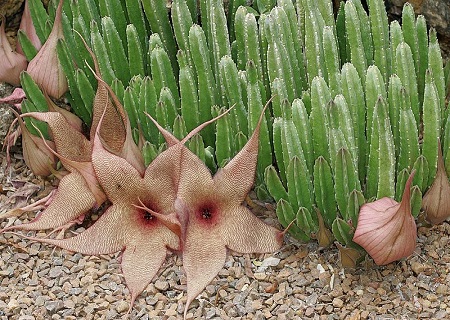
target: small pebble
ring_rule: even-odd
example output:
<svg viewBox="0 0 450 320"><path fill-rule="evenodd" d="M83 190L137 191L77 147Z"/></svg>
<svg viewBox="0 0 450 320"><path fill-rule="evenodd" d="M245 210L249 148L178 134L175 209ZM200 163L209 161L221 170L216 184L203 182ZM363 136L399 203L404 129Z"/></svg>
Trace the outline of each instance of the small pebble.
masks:
<svg viewBox="0 0 450 320"><path fill-rule="evenodd" d="M169 285L167 281L156 280L155 285L154 283L155 287L156 288L160 291L166 291L169 287Z"/></svg>
<svg viewBox="0 0 450 320"><path fill-rule="evenodd" d="M16 299L11 299L8 303L8 305L7 305L9 309L13 310L19 307L19 303L18 302Z"/></svg>
<svg viewBox="0 0 450 320"><path fill-rule="evenodd" d="M338 308L342 308L344 304L343 300L342 300L339 298L334 298L332 302L333 306Z"/></svg>
<svg viewBox="0 0 450 320"><path fill-rule="evenodd" d="M122 313L126 312L129 308L129 303L126 303L128 302L121 300L123 301L119 301L116 306L116 310L119 314Z"/></svg>
<svg viewBox="0 0 450 320"><path fill-rule="evenodd" d="M64 306L63 302L59 300L55 301L46 301L44 305L47 310L51 313L55 313L62 309Z"/></svg>
<svg viewBox="0 0 450 320"><path fill-rule="evenodd" d="M254 275L255 279L260 280L265 280L266 278L266 273L264 272L255 272Z"/></svg>

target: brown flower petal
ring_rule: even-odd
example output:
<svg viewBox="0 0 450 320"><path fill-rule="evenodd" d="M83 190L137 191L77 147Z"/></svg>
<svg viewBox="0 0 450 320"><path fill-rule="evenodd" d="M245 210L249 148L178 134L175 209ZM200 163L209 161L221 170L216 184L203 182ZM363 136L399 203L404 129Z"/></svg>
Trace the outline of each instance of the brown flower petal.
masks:
<svg viewBox="0 0 450 320"><path fill-rule="evenodd" d="M416 244L417 233L415 220L411 214L410 199L410 186L415 172L412 172L405 186L401 202L399 203L390 198L386 197L373 202L364 204L360 210L357 227L353 239L354 242L362 246L374 260L377 265L384 265L408 256L414 251Z"/></svg>
<svg viewBox="0 0 450 320"><path fill-rule="evenodd" d="M69 125L70 124L76 131L81 132L82 132L82 120L73 113L67 110L56 105L51 99L45 91L44 90L44 95L47 103L48 109L48 111L53 112L57 112L64 116L64 117Z"/></svg>

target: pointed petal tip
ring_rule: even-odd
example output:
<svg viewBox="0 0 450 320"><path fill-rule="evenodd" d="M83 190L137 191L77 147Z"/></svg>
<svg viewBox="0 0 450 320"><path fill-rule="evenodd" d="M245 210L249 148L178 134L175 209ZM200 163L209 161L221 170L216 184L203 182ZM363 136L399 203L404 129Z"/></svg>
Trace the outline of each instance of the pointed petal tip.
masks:
<svg viewBox="0 0 450 320"><path fill-rule="evenodd" d="M144 111L144 114L152 121L164 138L168 146L169 147L176 144L180 142L174 135L164 128L148 113Z"/></svg>
<svg viewBox="0 0 450 320"><path fill-rule="evenodd" d="M224 112L217 116L199 125L186 135L186 137L181 140L181 143L184 144L190 139L204 128L210 124L211 124L224 116L230 112L236 105L235 103L233 106L232 106Z"/></svg>

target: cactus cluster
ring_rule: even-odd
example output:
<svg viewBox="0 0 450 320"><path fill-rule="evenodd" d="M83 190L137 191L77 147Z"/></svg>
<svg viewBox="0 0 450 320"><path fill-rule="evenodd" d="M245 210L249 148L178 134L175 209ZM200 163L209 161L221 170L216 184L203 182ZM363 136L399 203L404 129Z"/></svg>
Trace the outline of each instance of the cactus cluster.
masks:
<svg viewBox="0 0 450 320"><path fill-rule="evenodd" d="M284 228L294 221L288 232L305 242L325 228L331 230L337 241L347 247L360 249L352 240L361 205L367 201L387 196L399 200L410 172L416 170L412 191L412 210L416 217L420 212L422 195L432 183L436 173L439 138L442 142L446 169L450 172L450 117L445 103L450 81L450 65L444 69L435 31L427 29L425 18L415 15L411 5L405 4L402 16L402 27L396 20L389 24L383 0L368 0L369 12L365 11L360 0L342 1L335 19L331 0L293 0L262 1L230 0L225 8L221 0L173 0L169 9L165 1L115 0L65 1L63 11L64 39L58 40L58 56L70 87L67 96L74 111L88 126L97 83L92 71L93 62L84 45L83 39L97 56L103 79L111 86L128 113L136 141L143 137L142 150L147 164L164 148L163 139L144 113L150 114L164 127L180 138L201 123L233 106L232 111L192 139L189 146L213 171L227 163L242 147L255 127L264 104L272 97L271 112L261 126L256 190L259 197L271 196L277 203L277 215ZM30 1L30 11L41 41L49 34L49 21L53 21L56 4L52 0L47 14L40 1ZM45 98L24 73L22 83L28 98L24 111L39 111ZM23 34L18 37L29 60L35 54Z"/></svg>
<svg viewBox="0 0 450 320"><path fill-rule="evenodd" d="M308 240L319 228L318 212L322 215L325 227L330 229L338 242L348 247L359 249L352 239L361 205L365 202L384 197L400 199L410 172L415 169L411 200L412 212L416 218L420 211L422 195L432 183L436 174L439 139L444 142L445 161L448 165L448 123L450 119L445 105L446 93L446 78L436 34L432 29L428 34L423 16L415 17L412 5L404 5L401 28L396 20L389 25L383 1L370 0L368 15L358 0L350 0L341 4L336 20L332 19L330 2L315 3L306 0L297 3L297 12L289 1L279 1L279 5L268 14L268 21L278 16L281 10L294 19L280 19L276 25L291 23L296 36L303 40L303 53L306 58L304 70L286 57L282 60L289 65L276 69L282 72L274 80L289 83L293 78L293 74L305 75L310 88L297 95L284 92L280 109L274 108L273 137L276 162L279 172L272 165L266 169L265 176L268 190L278 203L277 212L280 222L285 226L295 221L290 233L302 240ZM279 45L287 48L294 45L288 42ZM278 58L289 56L281 53ZM275 39L284 39L280 34Z"/></svg>

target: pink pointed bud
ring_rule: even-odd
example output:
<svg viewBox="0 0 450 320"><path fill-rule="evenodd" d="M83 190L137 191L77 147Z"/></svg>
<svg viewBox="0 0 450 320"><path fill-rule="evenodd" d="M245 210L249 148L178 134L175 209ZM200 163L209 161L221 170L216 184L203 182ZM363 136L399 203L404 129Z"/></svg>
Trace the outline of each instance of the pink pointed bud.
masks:
<svg viewBox="0 0 450 320"><path fill-rule="evenodd" d="M45 141L39 137L32 135L28 130L19 114L17 114L13 109L13 112L16 116L22 132L22 136L23 154L25 162L35 175L47 176L51 174L56 165L56 158L53 154L48 148L54 149L56 147L52 141Z"/></svg>
<svg viewBox="0 0 450 320"><path fill-rule="evenodd" d="M431 186L425 194L422 201L422 206L425 212L427 220L432 224L438 224L446 220L450 215L450 183L447 176L444 164L440 143L439 142L438 151L438 163L436 176Z"/></svg>
<svg viewBox="0 0 450 320"><path fill-rule="evenodd" d="M20 73L27 68L27 62L25 56L14 51L13 50L7 38L5 30L5 26L6 22L3 17L0 29L0 82L6 82L12 85L16 86L20 86Z"/></svg>
<svg viewBox="0 0 450 320"><path fill-rule="evenodd" d="M30 41L37 50L39 50L42 46L41 42L36 33L36 30L32 20L30 10L28 4L28 0L25 0L25 4L19 28L19 30L22 30L27 36ZM17 42L16 49L17 53L24 54L21 47L20 42Z"/></svg>
<svg viewBox="0 0 450 320"><path fill-rule="evenodd" d="M52 30L47 40L34 58L30 62L28 66L27 71L36 83L52 97L58 99L67 91L68 87L67 81L58 59L56 47L57 47L58 40L63 38L62 17L62 7L63 1L61 0L58 6L54 23Z"/></svg>
<svg viewBox="0 0 450 320"><path fill-rule="evenodd" d="M416 223L411 213L410 198L410 186L415 172L413 171L407 181L400 204L387 196L374 202L365 204L361 207L358 220L358 224L353 239L354 242L362 246L374 260L377 265L385 265L408 256L415 250L417 234Z"/></svg>

